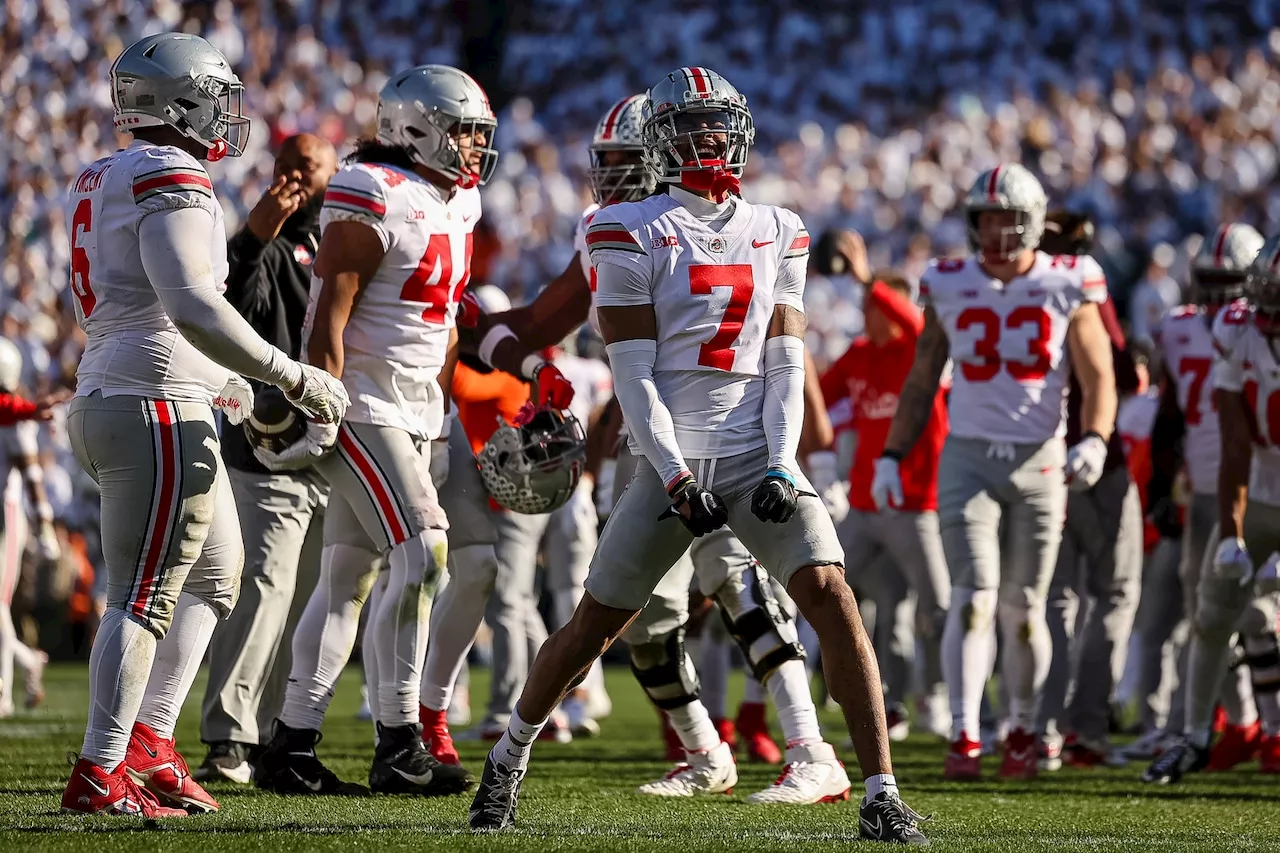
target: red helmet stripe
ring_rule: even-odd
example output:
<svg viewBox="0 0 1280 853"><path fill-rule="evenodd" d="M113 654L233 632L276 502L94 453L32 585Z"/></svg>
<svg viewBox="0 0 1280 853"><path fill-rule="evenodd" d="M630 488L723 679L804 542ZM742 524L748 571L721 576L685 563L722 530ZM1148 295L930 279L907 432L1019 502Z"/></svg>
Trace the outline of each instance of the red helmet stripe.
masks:
<svg viewBox="0 0 1280 853"><path fill-rule="evenodd" d="M1213 252L1215 266L1220 268L1222 266L1226 240L1231 227L1230 225L1225 225L1220 227Z"/></svg>
<svg viewBox="0 0 1280 853"><path fill-rule="evenodd" d="M704 69L700 67L692 67L689 69L692 77L696 93L700 95L710 94L710 89L709 80Z"/></svg>
<svg viewBox="0 0 1280 853"><path fill-rule="evenodd" d="M619 116L627 104L630 102L631 98L626 98L616 104L607 116L602 136L603 139L608 140L612 139L615 125Z"/></svg>
<svg viewBox="0 0 1280 853"><path fill-rule="evenodd" d="M997 199L996 193L998 181L1002 166L998 165L991 171L987 189L988 197L989 202L995 202Z"/></svg>

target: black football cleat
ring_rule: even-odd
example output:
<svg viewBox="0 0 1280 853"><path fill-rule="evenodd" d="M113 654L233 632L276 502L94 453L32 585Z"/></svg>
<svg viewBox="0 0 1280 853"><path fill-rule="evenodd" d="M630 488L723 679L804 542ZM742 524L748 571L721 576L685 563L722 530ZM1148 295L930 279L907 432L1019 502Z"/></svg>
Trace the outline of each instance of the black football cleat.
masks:
<svg viewBox="0 0 1280 853"><path fill-rule="evenodd" d="M514 828L518 803L519 792L526 770L507 767L494 761L491 753L486 759L483 773L469 812L469 823L473 832L495 832Z"/></svg>
<svg viewBox="0 0 1280 853"><path fill-rule="evenodd" d="M873 798L863 802L860 808L860 835L862 839L880 842L925 846L930 844L928 839L920 830L918 824L926 820L904 803L897 795L882 791Z"/></svg>
<svg viewBox="0 0 1280 853"><path fill-rule="evenodd" d="M255 782L259 788L283 795L312 795L369 796L369 790L361 785L344 782L318 760L314 747L322 738L317 730L292 729L277 720L271 741L263 750L254 773Z"/></svg>
<svg viewBox="0 0 1280 853"><path fill-rule="evenodd" d="M422 741L422 728L418 724L388 727L378 723L377 728L378 742L369 776L370 787L373 792L384 794L410 794L422 796L443 796L463 793L473 785L475 780L471 773L460 766L444 764L433 757Z"/></svg>
<svg viewBox="0 0 1280 853"><path fill-rule="evenodd" d="M1198 771L1207 766L1210 755L1209 750L1197 747L1185 736L1169 742L1163 750L1152 762L1144 772L1142 778L1145 783L1174 784L1180 781L1185 774Z"/></svg>

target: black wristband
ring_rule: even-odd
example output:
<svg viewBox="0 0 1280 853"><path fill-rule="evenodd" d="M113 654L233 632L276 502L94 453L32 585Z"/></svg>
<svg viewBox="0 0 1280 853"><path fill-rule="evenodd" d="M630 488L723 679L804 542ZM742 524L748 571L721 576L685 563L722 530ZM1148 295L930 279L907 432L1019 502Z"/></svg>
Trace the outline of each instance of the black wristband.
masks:
<svg viewBox="0 0 1280 853"><path fill-rule="evenodd" d="M1094 430L1091 430L1084 433L1081 437L1081 443L1091 437L1095 437L1102 441L1105 445L1108 443L1106 438L1105 438L1098 432Z"/></svg>
<svg viewBox="0 0 1280 853"><path fill-rule="evenodd" d="M901 462L904 455L901 451L886 449L881 453L881 458L893 459L896 462Z"/></svg>

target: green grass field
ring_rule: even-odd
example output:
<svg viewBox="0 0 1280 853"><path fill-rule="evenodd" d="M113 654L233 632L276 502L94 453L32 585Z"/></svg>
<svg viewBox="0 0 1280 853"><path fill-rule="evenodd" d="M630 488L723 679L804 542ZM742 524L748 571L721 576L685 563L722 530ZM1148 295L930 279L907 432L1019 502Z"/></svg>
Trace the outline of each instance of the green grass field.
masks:
<svg viewBox="0 0 1280 853"><path fill-rule="evenodd" d="M648 799L633 794L636 785L663 773L655 717L626 671L608 673L615 709L600 739L567 745L539 744L521 803L519 831L498 836L473 838L466 829L467 798L286 799L233 785L210 786L223 805L220 813L147 827L133 820L60 816L57 808L68 771L66 753L79 748L87 700L85 667L65 666L50 670L46 707L0 723L0 852L15 851L164 851L262 851L268 853L309 850L662 851L827 851L857 842L857 802L811 807L751 807L742 796L765 786L778 771L744 763L735 796L681 801ZM1280 850L1280 779L1259 776L1254 767L1227 774L1201 775L1178 787L1153 789L1138 782L1139 768L1091 771L1065 770L1028 785L991 780L962 786L941 780L941 745L929 736L916 736L895 750L897 773L909 804L936 817L926 827L938 850L1119 850ZM371 730L353 718L358 702L358 670L348 670L331 710L319 756L344 778L364 781L371 752ZM204 754L196 732L203 684L198 682L181 720L178 743L194 766ZM486 747L478 743L459 743L465 761L478 772ZM484 673L476 673L474 695L484 695ZM828 732L838 731L835 716L823 715Z"/></svg>

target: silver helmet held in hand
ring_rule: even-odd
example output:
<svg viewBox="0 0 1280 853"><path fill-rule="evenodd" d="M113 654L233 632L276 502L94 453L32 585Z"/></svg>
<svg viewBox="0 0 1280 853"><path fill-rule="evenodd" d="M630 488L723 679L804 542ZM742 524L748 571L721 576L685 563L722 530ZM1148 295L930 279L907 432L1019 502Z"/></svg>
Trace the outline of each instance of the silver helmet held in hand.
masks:
<svg viewBox="0 0 1280 853"><path fill-rule="evenodd" d="M649 90L648 99L643 106L643 134L646 162L659 182L680 183L683 172L717 169L741 178L755 134L753 120L745 97L721 75L704 67L682 67L672 72ZM719 151L704 158L699 151L699 139L708 134L724 134L725 142Z"/></svg>
<svg viewBox="0 0 1280 853"><path fill-rule="evenodd" d="M377 116L377 139L384 144L404 148L414 162L455 180L460 187L472 187L486 184L496 169L498 153L492 142L497 121L485 92L473 78L458 69L443 65L421 65L392 76L380 92ZM472 168L457 141L465 137L471 139L471 151L480 154L480 166Z"/></svg>
<svg viewBox="0 0 1280 853"><path fill-rule="evenodd" d="M1222 224L1209 238L1205 239L1191 262L1190 277L1190 294L1192 303L1211 308L1224 306L1246 295L1246 285L1253 264L1265 242L1263 236L1253 227L1244 223L1235 222Z"/></svg>
<svg viewBox="0 0 1280 853"><path fill-rule="evenodd" d="M1029 170L1016 162L999 165L981 174L965 197L964 210L970 248L980 259L995 262L1007 262L1028 249L1034 249L1040 244L1045 228L1048 201L1043 187ZM982 234L978 226L980 213L989 211L1013 211L1017 213L1017 222L1012 226L1002 229L999 245L995 251L983 246Z"/></svg>
<svg viewBox="0 0 1280 853"><path fill-rule="evenodd" d="M249 137L249 120L242 112L243 86L223 54L202 37L183 33L162 33L145 37L125 48L112 64L110 77L115 129L124 133L147 127L168 126L209 149L208 160L241 155Z"/></svg>
<svg viewBox="0 0 1280 853"><path fill-rule="evenodd" d="M646 94L628 96L612 105L597 125L590 148L591 163L589 174L595 201L602 206L612 203L638 200L652 194L656 185L653 174L644 162L644 147L642 133L643 105L647 99Z"/></svg>
<svg viewBox="0 0 1280 853"><path fill-rule="evenodd" d="M499 426L480 453L478 459L482 480L491 498L506 509L523 514L540 514L553 511L566 504L579 482L586 465L586 438L581 425L571 413L550 408L541 408L524 425L512 425L499 418Z"/></svg>

